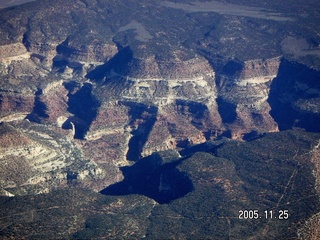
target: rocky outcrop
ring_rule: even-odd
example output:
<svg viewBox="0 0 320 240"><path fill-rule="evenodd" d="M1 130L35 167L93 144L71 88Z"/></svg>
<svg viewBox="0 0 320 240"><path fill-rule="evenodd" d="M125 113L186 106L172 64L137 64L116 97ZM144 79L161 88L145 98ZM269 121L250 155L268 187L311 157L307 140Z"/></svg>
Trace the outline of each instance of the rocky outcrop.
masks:
<svg viewBox="0 0 320 240"><path fill-rule="evenodd" d="M0 58L1 62L8 63L13 60L21 59L30 57L30 55L25 47L22 42L16 42L18 43L14 43L0 46Z"/></svg>
<svg viewBox="0 0 320 240"><path fill-rule="evenodd" d="M136 161L157 151L183 148L225 135L235 139L251 139L264 132L278 131L278 121L274 116L275 106L269 93L279 76L278 71L282 69L283 65L279 58L263 60L252 60L243 62L230 61L217 73L205 58L195 54L190 58L181 57L181 52L173 59L166 61L161 60L152 55L143 59L139 59L132 55L123 55L123 52L130 53L130 49L122 50L117 53L115 49L100 47L98 55L111 50L102 58L111 59L102 64L95 61L102 61L84 49L78 49L73 52L71 42L64 42L55 49L51 71L46 71L47 63L34 61L36 57L25 58L20 62L14 58L10 63L3 61L7 69L18 66L23 66L22 71L30 63L36 73L36 66L43 66L39 78L30 85L25 86L19 81L19 92L4 92L1 96L2 122L22 121L25 117L31 121L56 129L82 152L82 158L91 160L94 165L103 172L108 172L98 182L89 180L91 175L95 175L92 171L78 168L68 175L56 173L64 184L56 185L63 186L77 179L82 179L83 185L99 190L102 183L109 185L124 178L117 167L130 165L129 159ZM57 153L45 147L32 143L39 148L34 151L52 156ZM51 180L47 176L30 182L30 184L40 185ZM307 108L302 99L296 100L294 107ZM3 77L16 75L5 70ZM50 81L39 82L45 78L45 73ZM21 125L17 124L13 126L21 131ZM309 93L315 95L317 86ZM302 88L304 83L297 83L297 87ZM310 108L316 115L318 109ZM25 79L26 75L18 75L21 79ZM63 165L61 169L65 169L70 165ZM51 157L44 161L51 162ZM12 155L5 153L6 158ZM317 106L308 102L309 106ZM45 168L44 172L52 171ZM28 91L28 95L22 93Z"/></svg>
<svg viewBox="0 0 320 240"><path fill-rule="evenodd" d="M96 173L78 168L68 175L64 170L70 165L66 164L59 168L53 180L45 174L53 170L45 169L42 177L30 180L28 184L40 185L60 179L56 186L62 187L70 182L81 181L84 186L91 186L98 191L102 183L109 185L124 178L117 167L130 165L129 160L136 161L157 151L182 148L221 136L228 136L235 139L251 139L263 132L278 131L278 123L270 113L274 111L270 95L270 89L277 76L281 62L279 58L241 62L230 61L217 74L206 59L197 55L189 59L176 57L173 62L160 60L154 56L143 59L132 57L124 57L123 50L117 54L111 50L109 57L115 55L103 65L97 65L97 59L82 49L72 52L70 43L63 43L57 47L52 64L52 71L58 71L56 77L50 76L51 82L42 82L30 96L12 92L3 93L1 98L2 122L22 121L25 117L31 121L56 128L83 152L82 158L91 160L93 165L100 169ZM47 155L45 162L59 161L55 160L56 152L36 143L32 143L36 148L34 154ZM69 64L76 62L81 63L81 75ZM90 176L102 173L100 181L91 181ZM22 60L35 66L40 63L31 58ZM21 64L18 60L12 59L7 68ZM30 88L19 85L20 91L31 92ZM25 180L30 179L35 170L31 168ZM298 100L294 106L303 106L303 100ZM8 159L9 153L4 153L3 157ZM11 185L5 185L2 189L9 189ZM17 124L13 126L20 130L21 125ZM77 75L79 80L70 80ZM28 190L13 190L21 193ZM14 189L19 185L11 183ZM86 82L87 76L92 82ZM14 161L21 161L14 156ZM305 86L301 83L298 87ZM92 62L92 68L88 67ZM36 82L31 88L35 88ZM80 61L90 61L85 63Z"/></svg>
<svg viewBox="0 0 320 240"><path fill-rule="evenodd" d="M239 56L245 51L238 46L251 37L247 29L255 28L260 34L253 46L257 47L262 38L265 45L274 46L276 40L271 43L265 42L265 32L274 32L277 24L270 26L267 31L246 20L229 17L217 22L214 28L207 17L185 17L185 11L175 10L176 22L164 17L167 7L146 1L143 8L149 11L140 11L140 4L124 3L117 1L66 1L58 0L53 2L41 1L38 12L33 2L18 9L1 10L1 16L0 35L0 122L7 122L16 131L24 133L36 148L32 150L35 156L44 153L46 161L59 163L59 172L66 183L81 179L83 185L92 185L97 191L102 183L109 185L123 178L119 168L130 164L157 151L180 149L224 136L235 139L250 140L264 133L299 127L318 132L319 108L319 72L306 66L278 57L281 53L275 47L270 53L257 49L259 59L252 59L253 52ZM79 159L90 159L90 164L105 173L99 183L89 180L95 173L83 169L81 164L68 174L63 173L70 163L52 148L41 142L52 141L57 138L66 140L57 141L55 146L67 146L81 152ZM24 160L34 163L23 151L15 161L19 163ZM35 134L30 137L25 125L36 126ZM230 36L241 29L242 40ZM48 140L41 137L44 131L50 131ZM10 146L11 152L20 152L19 147ZM2 158L10 158L11 153L5 152ZM36 185L49 180L32 181ZM44 168L45 175L51 170ZM149 18L152 10L155 17Z"/></svg>
<svg viewBox="0 0 320 240"><path fill-rule="evenodd" d="M242 142L230 140L212 141L206 145L205 152L198 152L183 158L175 151L167 151L154 154L141 160L129 167L122 167L125 178L116 184L109 186L99 194L89 190L75 189L56 190L46 194L22 196L10 199L0 196L0 209L2 214L0 224L2 238L22 238L26 237L37 238L40 234L53 239L58 235L64 238L88 239L99 238L140 238L160 239L191 238L238 239L262 237L268 239L300 239L312 239L311 236L318 237L319 200L314 188L315 184L310 163L312 156L310 150L314 151L320 135L296 130L267 134L261 138L248 142ZM254 205L261 219L249 221L239 213L240 209L249 209ZM283 219L266 219L264 209L273 209L273 216L279 217L279 210L290 214ZM303 230L297 231L306 219L310 219Z"/></svg>
<svg viewBox="0 0 320 240"><path fill-rule="evenodd" d="M0 121L3 122L8 122L16 120L20 120L24 119L27 115L27 114L31 112L34 104L34 96L31 94L26 94L9 92L9 93L3 92L5 93L0 93Z"/></svg>
<svg viewBox="0 0 320 240"><path fill-rule="evenodd" d="M9 238L147 238L151 239L192 238L240 239L257 238L296 239L298 228L307 220L299 235L308 239L319 231L319 133L320 129L319 40L319 17L313 5L305 4L298 9L298 4L279 4L274 1L255 2L255 7L214 1L183 4L151 0L129 1L58 0L54 1L42 0L15 7L0 10L0 237ZM254 209L260 210L261 221L239 221L239 210ZM289 211L289 219L264 219L264 210Z"/></svg>
<svg viewBox="0 0 320 240"><path fill-rule="evenodd" d="M1 146L0 150L1 168L1 188L14 195L35 194L47 192L52 189L64 187L70 185L88 186L98 190L101 188L99 184L104 185L105 171L95 163L84 158L80 149L66 136L57 129L50 127L46 127L24 121L25 122L14 124L1 123L0 128L0 136Z"/></svg>
<svg viewBox="0 0 320 240"><path fill-rule="evenodd" d="M176 58L174 62L157 60L153 57L139 60L132 57L129 48L123 50L107 63L88 73L88 77L94 81L98 81L99 87L95 88L93 93L99 101L103 103L86 136L87 139L101 137L108 134L129 132L131 135L127 157L132 160L142 156L146 156L157 150L175 149L178 145L185 146L202 142L213 137L221 126L221 120L217 110L217 105L216 101L217 93L215 81L215 73L206 59L199 56L186 60ZM126 149L123 145L120 149Z"/></svg>
<svg viewBox="0 0 320 240"><path fill-rule="evenodd" d="M268 100L270 90L270 86L273 80L277 75L280 63L280 58L275 58L273 59L262 60L260 59L247 61L242 63L241 62L231 61L225 65L219 78L219 111L223 120L226 124L229 132L228 135L235 139L240 139L250 132L269 132L278 131L278 127L277 124L269 113L271 108L267 100Z"/></svg>

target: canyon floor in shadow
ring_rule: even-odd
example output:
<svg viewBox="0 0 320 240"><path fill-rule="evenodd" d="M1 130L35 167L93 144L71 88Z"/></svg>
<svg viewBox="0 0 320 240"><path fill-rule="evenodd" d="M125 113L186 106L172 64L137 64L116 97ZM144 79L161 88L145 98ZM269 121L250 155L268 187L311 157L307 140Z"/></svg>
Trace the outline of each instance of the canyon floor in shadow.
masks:
<svg viewBox="0 0 320 240"><path fill-rule="evenodd" d="M160 154L154 154L140 160L130 167L122 167L121 169L125 179L121 182L111 185L100 192L107 195L118 195L139 194L144 195L153 199L159 203L168 203L171 201L182 197L193 190L193 186L191 181L186 174L178 170L176 166L181 163L183 159L176 160L163 158Z"/></svg>

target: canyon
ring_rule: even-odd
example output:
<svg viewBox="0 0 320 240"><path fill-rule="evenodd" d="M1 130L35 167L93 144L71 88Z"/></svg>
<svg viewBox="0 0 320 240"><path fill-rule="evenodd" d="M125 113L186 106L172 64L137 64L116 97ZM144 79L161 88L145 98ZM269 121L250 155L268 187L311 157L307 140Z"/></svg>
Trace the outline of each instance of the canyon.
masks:
<svg viewBox="0 0 320 240"><path fill-rule="evenodd" d="M148 207L182 198L193 190L194 186L201 188L208 179L197 180L184 158L190 158L191 165L202 153L192 152L194 148L205 146L206 151L218 158L217 163L206 154L199 171L211 170L206 161L223 168L223 158L228 159L225 175L211 178L211 185L222 187L228 198L232 198L242 191L238 184L245 178L237 159L225 153L217 153L230 146L231 152L238 148L233 143L246 145L267 138L263 144L265 149L272 145L271 135L292 141L307 152L314 148L320 128L320 95L319 28L316 23L319 16L303 15L309 9L305 6L299 9L294 6L280 6L276 12L272 5L260 6L250 6L232 3L225 4L217 1L188 3L142 1L138 4L133 1L54 1L42 0L0 10L0 195L6 197L48 194L65 189L89 189L95 194L102 193L108 195L143 194L151 199L145 200ZM319 159L317 154L309 158L301 158L299 163L309 169L304 172L310 175L309 161L317 171ZM138 185L149 181L153 183L158 181L160 185L147 187ZM304 45L295 52L293 47L299 41ZM315 174L315 185L318 190L319 175ZM301 138L308 142L308 146L303 145ZM214 145L222 143L222 150ZM182 172L188 172L189 181ZM307 21L311 29L304 28ZM179 189L180 182L185 188ZM294 158L290 148L290 158Z"/></svg>

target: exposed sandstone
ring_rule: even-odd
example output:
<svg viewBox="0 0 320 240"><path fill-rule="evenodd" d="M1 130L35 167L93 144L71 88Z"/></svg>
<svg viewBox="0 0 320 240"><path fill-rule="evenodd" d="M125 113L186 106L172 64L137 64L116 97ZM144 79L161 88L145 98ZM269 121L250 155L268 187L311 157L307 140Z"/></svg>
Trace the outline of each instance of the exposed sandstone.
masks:
<svg viewBox="0 0 320 240"><path fill-rule="evenodd" d="M33 95L17 93L1 93L0 96L0 115L2 120L0 121L11 121L9 120L14 119L19 115L26 116L27 114L31 112L34 104L34 97ZM16 115L13 114L18 114Z"/></svg>
<svg viewBox="0 0 320 240"><path fill-rule="evenodd" d="M277 75L280 63L280 57L276 57L278 58L264 59L257 59L245 61L244 64L243 68L241 71L239 79L241 81L253 78L259 78L263 77L265 78L270 76L272 78Z"/></svg>
<svg viewBox="0 0 320 240"><path fill-rule="evenodd" d="M105 62L114 56L118 51L118 50L115 44L99 42L98 41L94 41L86 45L80 45L76 43L71 42L65 43L60 44L57 48L59 54L64 57L68 61L71 66L76 63L101 63Z"/></svg>
<svg viewBox="0 0 320 240"><path fill-rule="evenodd" d="M297 10L298 4L281 4L276 1L265 1L252 5L223 3L216 1L188 4L147 0L135 1L55 0L41 0L22 6L0 10L0 196L31 195L1 200L4 205L0 226L2 236L10 238L18 237L77 238L112 237L161 239L166 238L205 238L209 235L218 238L249 238L254 236L285 238L295 238L297 227L318 210L319 176L319 162L318 135L297 130L270 134L266 133L295 128L303 128L308 131L320 131L319 48L319 17L315 6L306 4ZM288 221L260 221L255 224L240 222L235 218L241 209L252 209L252 205L257 209L286 209L290 216ZM315 214L306 225L318 235L319 214ZM65 191L66 188L85 188L111 195L126 195L105 197L86 190ZM251 140L242 143L230 139ZM55 219L48 223L42 219ZM301 40L294 36L305 36Z"/></svg>
<svg viewBox="0 0 320 240"><path fill-rule="evenodd" d="M134 58L128 63L127 76L130 79L144 80L142 79L151 80L191 80L199 78L202 79L205 75L209 75L214 76L214 72L209 64L203 57L197 56L185 60L178 57L171 59L166 60L157 59L154 55L143 59Z"/></svg>
<svg viewBox="0 0 320 240"><path fill-rule="evenodd" d="M57 123L60 119L64 118L64 119L68 118L71 114L68 111L68 93L67 89L63 86L62 81L60 81L53 84L49 84L47 87L42 90L42 93L39 99L46 107L46 108L45 112L48 116L49 117L45 120L51 124Z"/></svg>
<svg viewBox="0 0 320 240"><path fill-rule="evenodd" d="M131 10L129 15L121 15L124 6L112 10L111 2L81 1L76 2L58 0L53 3L42 1L42 11L36 11L31 3L20 11L4 11L1 19L8 18L1 27L0 32L9 33L0 37L0 122L8 122L20 131L26 131L27 139L31 138L24 125L24 118L56 133L78 152L81 159L91 159L89 170L79 167L75 170L82 182L83 186L92 186L97 191L104 183L109 185L121 179L122 175L117 167L130 165L130 160L136 161L157 151L182 148L221 136L225 136L236 139L248 138L252 135L279 130L277 115L273 113L279 102L271 103L270 90L275 83L280 82L276 89L284 89L280 94L274 94L273 98L293 110L295 119L290 118L289 127L300 121L300 116L312 116L319 113L319 90L317 84L310 84L300 79L281 87L283 81L278 79L280 70L286 66L276 54L265 54L262 59L234 56L235 50L225 56L215 56L229 49L218 50L210 47L217 39L212 39L213 32L203 33L201 29L186 30L187 23L167 32L166 22L159 24L157 18L150 20L144 12L136 21ZM52 149L41 142L56 141L42 135L44 130L37 129L33 140L34 148L30 148L33 154L51 163L54 158L59 166L68 167L66 157L61 156L54 148L65 142L58 141ZM22 159L27 159L27 151L11 145L11 153L5 152L6 158L14 158L16 162L23 161L14 152L21 153ZM234 19L216 27L242 26L243 19ZM35 184L41 184L51 177L39 176L29 182ZM235 42L233 37L218 35L219 41ZM197 43L190 43L190 34L193 30ZM103 176L97 181L85 180L96 175ZM302 92L307 95L307 99L299 99L296 95ZM65 174L59 170L56 174L65 182ZM152 4L145 2L145 8L155 9ZM126 7L137 8L128 1ZM118 21L112 21L119 16L126 16ZM226 35L233 34L232 28ZM313 79L318 78L315 72ZM317 118L311 117L315 123Z"/></svg>
<svg viewBox="0 0 320 240"><path fill-rule="evenodd" d="M26 53L27 55L27 50L25 46L24 46L22 42L18 42L16 43L5 45L0 46L0 61L5 62L9 60L15 58L13 57L24 56Z"/></svg>
<svg viewBox="0 0 320 240"><path fill-rule="evenodd" d="M0 188L8 191L13 194L21 194L40 193L47 192L54 188L64 187L73 182L83 186L89 186L94 189L99 190L106 184L105 182L99 183L105 176L105 171L94 162L85 160L80 150L66 137L53 128L44 127L25 121L15 125L1 124L0 142L2 142L0 150L1 170ZM76 177L70 177L71 175Z"/></svg>
<svg viewBox="0 0 320 240"><path fill-rule="evenodd" d="M133 144L139 149L136 157L147 156L157 151L179 148L213 139L228 130L231 138L240 139L253 132L267 132L278 131L277 124L269 113L271 109L268 100L270 86L279 66L279 59L255 60L244 62L242 70L232 75L219 75L219 85L216 87L216 73L205 59L198 56L187 60L177 59L173 63L158 60L153 57L142 60L133 59L120 74L113 69L105 74L106 78L104 84L92 84L93 94L101 104L98 108L96 116L89 122L70 110L70 98L80 92L84 84L85 71L89 71L89 65L97 66L97 58L85 51L77 51L77 55L69 55L67 59L67 66L73 60L88 60L83 66L79 86L69 89L66 84L76 75L73 68L66 66L61 75L62 80L55 80L50 83L42 82L41 87L41 93L36 97L30 95L29 103L21 104L27 100L10 100L17 98L17 94L3 94L1 105L3 117L2 121L22 120L26 115L31 116L35 114L47 124L65 128L69 123L71 130L65 130L61 133L68 138L76 136L77 127L89 124L84 136L84 141L78 141L78 148L83 150L84 157L91 160L110 174L98 183L85 180L82 185L90 186L98 190L102 184L111 184L118 181L122 176L117 167L128 165ZM221 98L234 105L234 110L235 118L230 122L225 122L221 112L221 103L216 98ZM35 180L30 180L30 184L41 184L47 180L46 176ZM132 106L133 103L143 106L144 110L137 114ZM35 111L37 102L44 105L42 115ZM84 179L91 174L86 170L78 173ZM56 157L55 153L47 152L48 160ZM158 110L154 113L148 112L151 105ZM25 59L31 64L43 64L30 59ZM13 61L9 64L17 66L18 61ZM37 153L48 150L37 149ZM109 49L111 56L116 53ZM84 102L82 108L88 105Z"/></svg>
<svg viewBox="0 0 320 240"><path fill-rule="evenodd" d="M244 62L241 70L236 71L233 75L222 75L220 79L219 92L221 94L221 98L234 106L234 109L228 111L233 112L234 117L226 124L228 125L227 129L230 129L232 138L237 139L242 139L244 135L252 131L271 132L278 131L278 127L277 124L269 113L271 108L267 100L268 100L271 82L276 77L280 64L280 59L278 58L264 60L258 59Z"/></svg>

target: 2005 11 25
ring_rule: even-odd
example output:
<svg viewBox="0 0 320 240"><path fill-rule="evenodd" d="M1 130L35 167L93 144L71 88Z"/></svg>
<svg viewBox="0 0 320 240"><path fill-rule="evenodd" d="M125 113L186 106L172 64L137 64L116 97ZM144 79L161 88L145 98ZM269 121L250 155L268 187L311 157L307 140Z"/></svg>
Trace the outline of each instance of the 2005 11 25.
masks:
<svg viewBox="0 0 320 240"><path fill-rule="evenodd" d="M289 219L289 210L267 210L261 211L254 209L256 210L239 210L239 213L238 218L242 220L263 219L275 219L284 220Z"/></svg>

